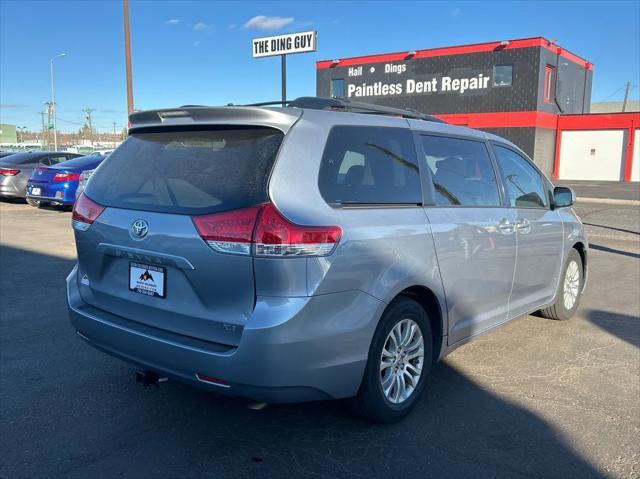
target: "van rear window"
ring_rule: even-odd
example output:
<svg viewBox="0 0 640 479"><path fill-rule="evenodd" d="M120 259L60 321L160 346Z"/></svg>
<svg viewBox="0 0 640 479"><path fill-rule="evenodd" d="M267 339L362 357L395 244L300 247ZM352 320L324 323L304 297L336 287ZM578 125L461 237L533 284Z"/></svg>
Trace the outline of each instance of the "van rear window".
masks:
<svg viewBox="0 0 640 479"><path fill-rule="evenodd" d="M270 128L237 127L223 129L188 131L165 131L133 134L104 161L88 183L85 192L90 198L103 205L112 207L181 214L207 214L237 209L265 202L268 198L267 187L269 176L283 138L283 132Z"/></svg>

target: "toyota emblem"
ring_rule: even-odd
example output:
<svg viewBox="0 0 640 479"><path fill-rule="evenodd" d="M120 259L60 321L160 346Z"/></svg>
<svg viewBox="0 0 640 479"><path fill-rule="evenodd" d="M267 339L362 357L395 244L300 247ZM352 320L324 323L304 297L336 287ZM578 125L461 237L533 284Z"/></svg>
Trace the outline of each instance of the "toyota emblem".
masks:
<svg viewBox="0 0 640 479"><path fill-rule="evenodd" d="M139 219L134 221L131 227L131 234L137 238L143 238L147 235L149 227L148 223L145 220Z"/></svg>

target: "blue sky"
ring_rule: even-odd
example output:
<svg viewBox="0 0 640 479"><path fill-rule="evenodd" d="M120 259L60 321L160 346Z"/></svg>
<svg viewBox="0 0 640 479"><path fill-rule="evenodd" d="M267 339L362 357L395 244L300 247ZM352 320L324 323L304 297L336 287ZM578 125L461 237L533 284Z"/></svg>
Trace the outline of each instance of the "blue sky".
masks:
<svg viewBox="0 0 640 479"><path fill-rule="evenodd" d="M135 108L142 109L190 104L226 104L278 99L280 94L279 58L251 59L251 37L314 29L318 31L318 52L288 57L288 98L315 94L315 60L543 35L595 64L592 101L622 99L624 82L633 81L632 98L638 98L640 78L640 2L634 1L448 2L268 2L158 1L130 1ZM0 121L39 130L43 102L50 100L49 58L63 51L69 56L55 61L59 126L62 131L75 131L84 123L82 108L94 108L94 125L101 131L111 131L114 120L120 128L126 124L126 105L121 1L22 1L0 0ZM278 18L265 22L249 20L259 15Z"/></svg>

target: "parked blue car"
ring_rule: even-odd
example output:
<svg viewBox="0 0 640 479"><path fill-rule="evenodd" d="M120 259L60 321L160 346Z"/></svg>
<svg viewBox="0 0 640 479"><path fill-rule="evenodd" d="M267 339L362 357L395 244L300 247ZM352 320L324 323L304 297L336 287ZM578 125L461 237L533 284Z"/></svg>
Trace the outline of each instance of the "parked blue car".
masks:
<svg viewBox="0 0 640 479"><path fill-rule="evenodd" d="M72 206L76 199L76 192L82 172L95 169L106 157L101 155L92 155L75 158L49 167L44 166L34 169L28 182L26 199L29 204L36 207L48 204Z"/></svg>

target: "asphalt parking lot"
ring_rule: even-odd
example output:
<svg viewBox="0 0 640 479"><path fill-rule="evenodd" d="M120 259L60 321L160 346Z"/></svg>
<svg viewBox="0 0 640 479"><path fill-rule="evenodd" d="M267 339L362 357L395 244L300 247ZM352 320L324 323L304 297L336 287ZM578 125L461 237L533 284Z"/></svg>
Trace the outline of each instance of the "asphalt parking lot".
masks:
<svg viewBox="0 0 640 479"><path fill-rule="evenodd" d="M143 388L134 382L134 367L90 348L75 335L67 319L64 280L76 260L69 211L39 210L23 204L0 202L0 448L2 477L323 477L640 477L640 207L592 203L576 206L588 229L591 244L590 281L577 318L565 323L530 316L524 317L460 349L436 366L421 402L408 420L389 426L374 425L353 416L339 401L249 409L245 400L219 397L173 381L156 388Z"/></svg>

